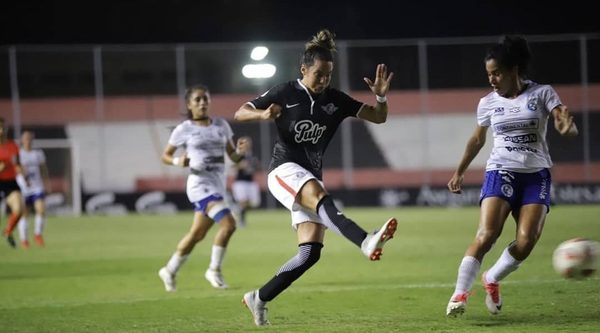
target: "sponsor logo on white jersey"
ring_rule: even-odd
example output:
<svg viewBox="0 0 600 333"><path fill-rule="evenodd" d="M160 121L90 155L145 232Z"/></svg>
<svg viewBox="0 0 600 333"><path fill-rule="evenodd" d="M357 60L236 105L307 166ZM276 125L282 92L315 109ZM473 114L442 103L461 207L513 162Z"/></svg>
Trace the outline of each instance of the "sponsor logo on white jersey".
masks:
<svg viewBox="0 0 600 333"><path fill-rule="evenodd" d="M532 111L536 111L538 106L538 99L536 96L532 96L527 102L527 106L528 110Z"/></svg>
<svg viewBox="0 0 600 333"><path fill-rule="evenodd" d="M539 121L537 118L533 118L529 119L526 119L510 121L498 123L494 127L497 133L510 132L508 131L518 130L537 129Z"/></svg>

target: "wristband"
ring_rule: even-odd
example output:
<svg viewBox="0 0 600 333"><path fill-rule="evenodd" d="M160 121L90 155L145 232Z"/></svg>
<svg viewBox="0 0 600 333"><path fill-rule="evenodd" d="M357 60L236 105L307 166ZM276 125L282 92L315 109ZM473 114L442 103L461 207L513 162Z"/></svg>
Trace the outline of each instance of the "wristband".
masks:
<svg viewBox="0 0 600 333"><path fill-rule="evenodd" d="M376 95L376 101L379 103L385 103L387 102L387 98L386 96L382 96Z"/></svg>
<svg viewBox="0 0 600 333"><path fill-rule="evenodd" d="M181 157L174 157L172 160L172 164L175 166L179 166L180 158Z"/></svg>

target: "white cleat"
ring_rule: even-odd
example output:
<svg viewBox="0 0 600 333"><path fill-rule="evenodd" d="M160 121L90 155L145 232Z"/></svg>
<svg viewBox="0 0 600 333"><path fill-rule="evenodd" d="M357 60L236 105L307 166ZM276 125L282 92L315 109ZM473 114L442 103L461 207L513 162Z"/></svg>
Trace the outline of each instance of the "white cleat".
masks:
<svg viewBox="0 0 600 333"><path fill-rule="evenodd" d="M369 259L373 261L380 260L380 258L384 244L390 239L392 238L397 228L397 222L395 218L390 218L379 230L371 234L368 234L361 244L361 250Z"/></svg>
<svg viewBox="0 0 600 333"><path fill-rule="evenodd" d="M463 314L465 312L467 304L467 299L469 295L468 293L462 293L464 294L459 294L452 297L447 305L446 314L449 317L456 317Z"/></svg>
<svg viewBox="0 0 600 333"><path fill-rule="evenodd" d="M165 290L168 292L172 292L176 291L176 288L175 275L170 273L166 268L167 267L164 267L159 270L158 275L163 282L164 284Z"/></svg>
<svg viewBox="0 0 600 333"><path fill-rule="evenodd" d="M486 277L487 271L482 274L482 284L486 292L485 303L487 308L490 313L495 315L500 313L502 308L502 298L500 292L500 288L499 283L487 283Z"/></svg>
<svg viewBox="0 0 600 333"><path fill-rule="evenodd" d="M260 300L258 296L258 290L254 290L256 291L251 291L244 294L242 301L250 311L253 317L254 321L257 326L265 326L270 324L267 318L267 313L266 302Z"/></svg>
<svg viewBox="0 0 600 333"><path fill-rule="evenodd" d="M228 286L224 280L223 276L221 272L216 270L208 269L205 273L205 277L208 282L215 288L220 289L226 289L229 287Z"/></svg>

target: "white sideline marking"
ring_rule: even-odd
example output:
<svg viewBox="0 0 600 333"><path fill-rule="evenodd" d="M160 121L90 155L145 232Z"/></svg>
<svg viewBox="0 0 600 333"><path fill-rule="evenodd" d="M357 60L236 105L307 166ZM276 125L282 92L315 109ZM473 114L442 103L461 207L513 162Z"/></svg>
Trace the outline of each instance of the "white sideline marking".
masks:
<svg viewBox="0 0 600 333"><path fill-rule="evenodd" d="M7 310L29 308L35 308L50 307L54 308L109 304L129 304L141 302L148 302L170 300L210 299L223 297L240 296L243 291L234 289L232 290L211 294L195 296L185 296L179 297L177 293L162 297L143 298L143 297L124 300L89 302L67 302L63 303L45 302L40 302L34 305L26 305L10 304L7 306L0 306L0 310ZM371 289L381 290L404 289L427 289L450 288L454 288L454 283L425 283L421 284L366 284L342 286L329 286L325 285L305 286L295 286L285 292L298 293L327 292L352 291ZM533 284L568 283L579 282L562 279L541 279L539 280L522 280L504 281L501 285L524 285ZM600 277L593 277L582 281L600 280Z"/></svg>

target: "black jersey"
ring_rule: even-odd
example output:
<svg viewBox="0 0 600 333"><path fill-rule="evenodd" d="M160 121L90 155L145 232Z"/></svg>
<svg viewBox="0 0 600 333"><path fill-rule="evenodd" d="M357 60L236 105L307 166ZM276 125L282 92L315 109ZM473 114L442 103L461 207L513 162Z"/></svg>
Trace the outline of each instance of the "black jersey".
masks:
<svg viewBox="0 0 600 333"><path fill-rule="evenodd" d="M305 168L322 181L322 158L325 151L341 122L347 117L355 117L364 104L356 100L344 93L334 88L327 88L321 93L317 95L312 95L299 79L277 85L249 103L258 109L266 109L273 103L282 107L281 115L275 121L278 134L278 139L274 146L269 168L269 172L280 165L287 162L294 162Z"/></svg>
<svg viewBox="0 0 600 333"><path fill-rule="evenodd" d="M246 155L243 161L237 165L237 172L235 180L244 181L253 181L254 175L259 166L259 162L257 158L252 155Z"/></svg>

